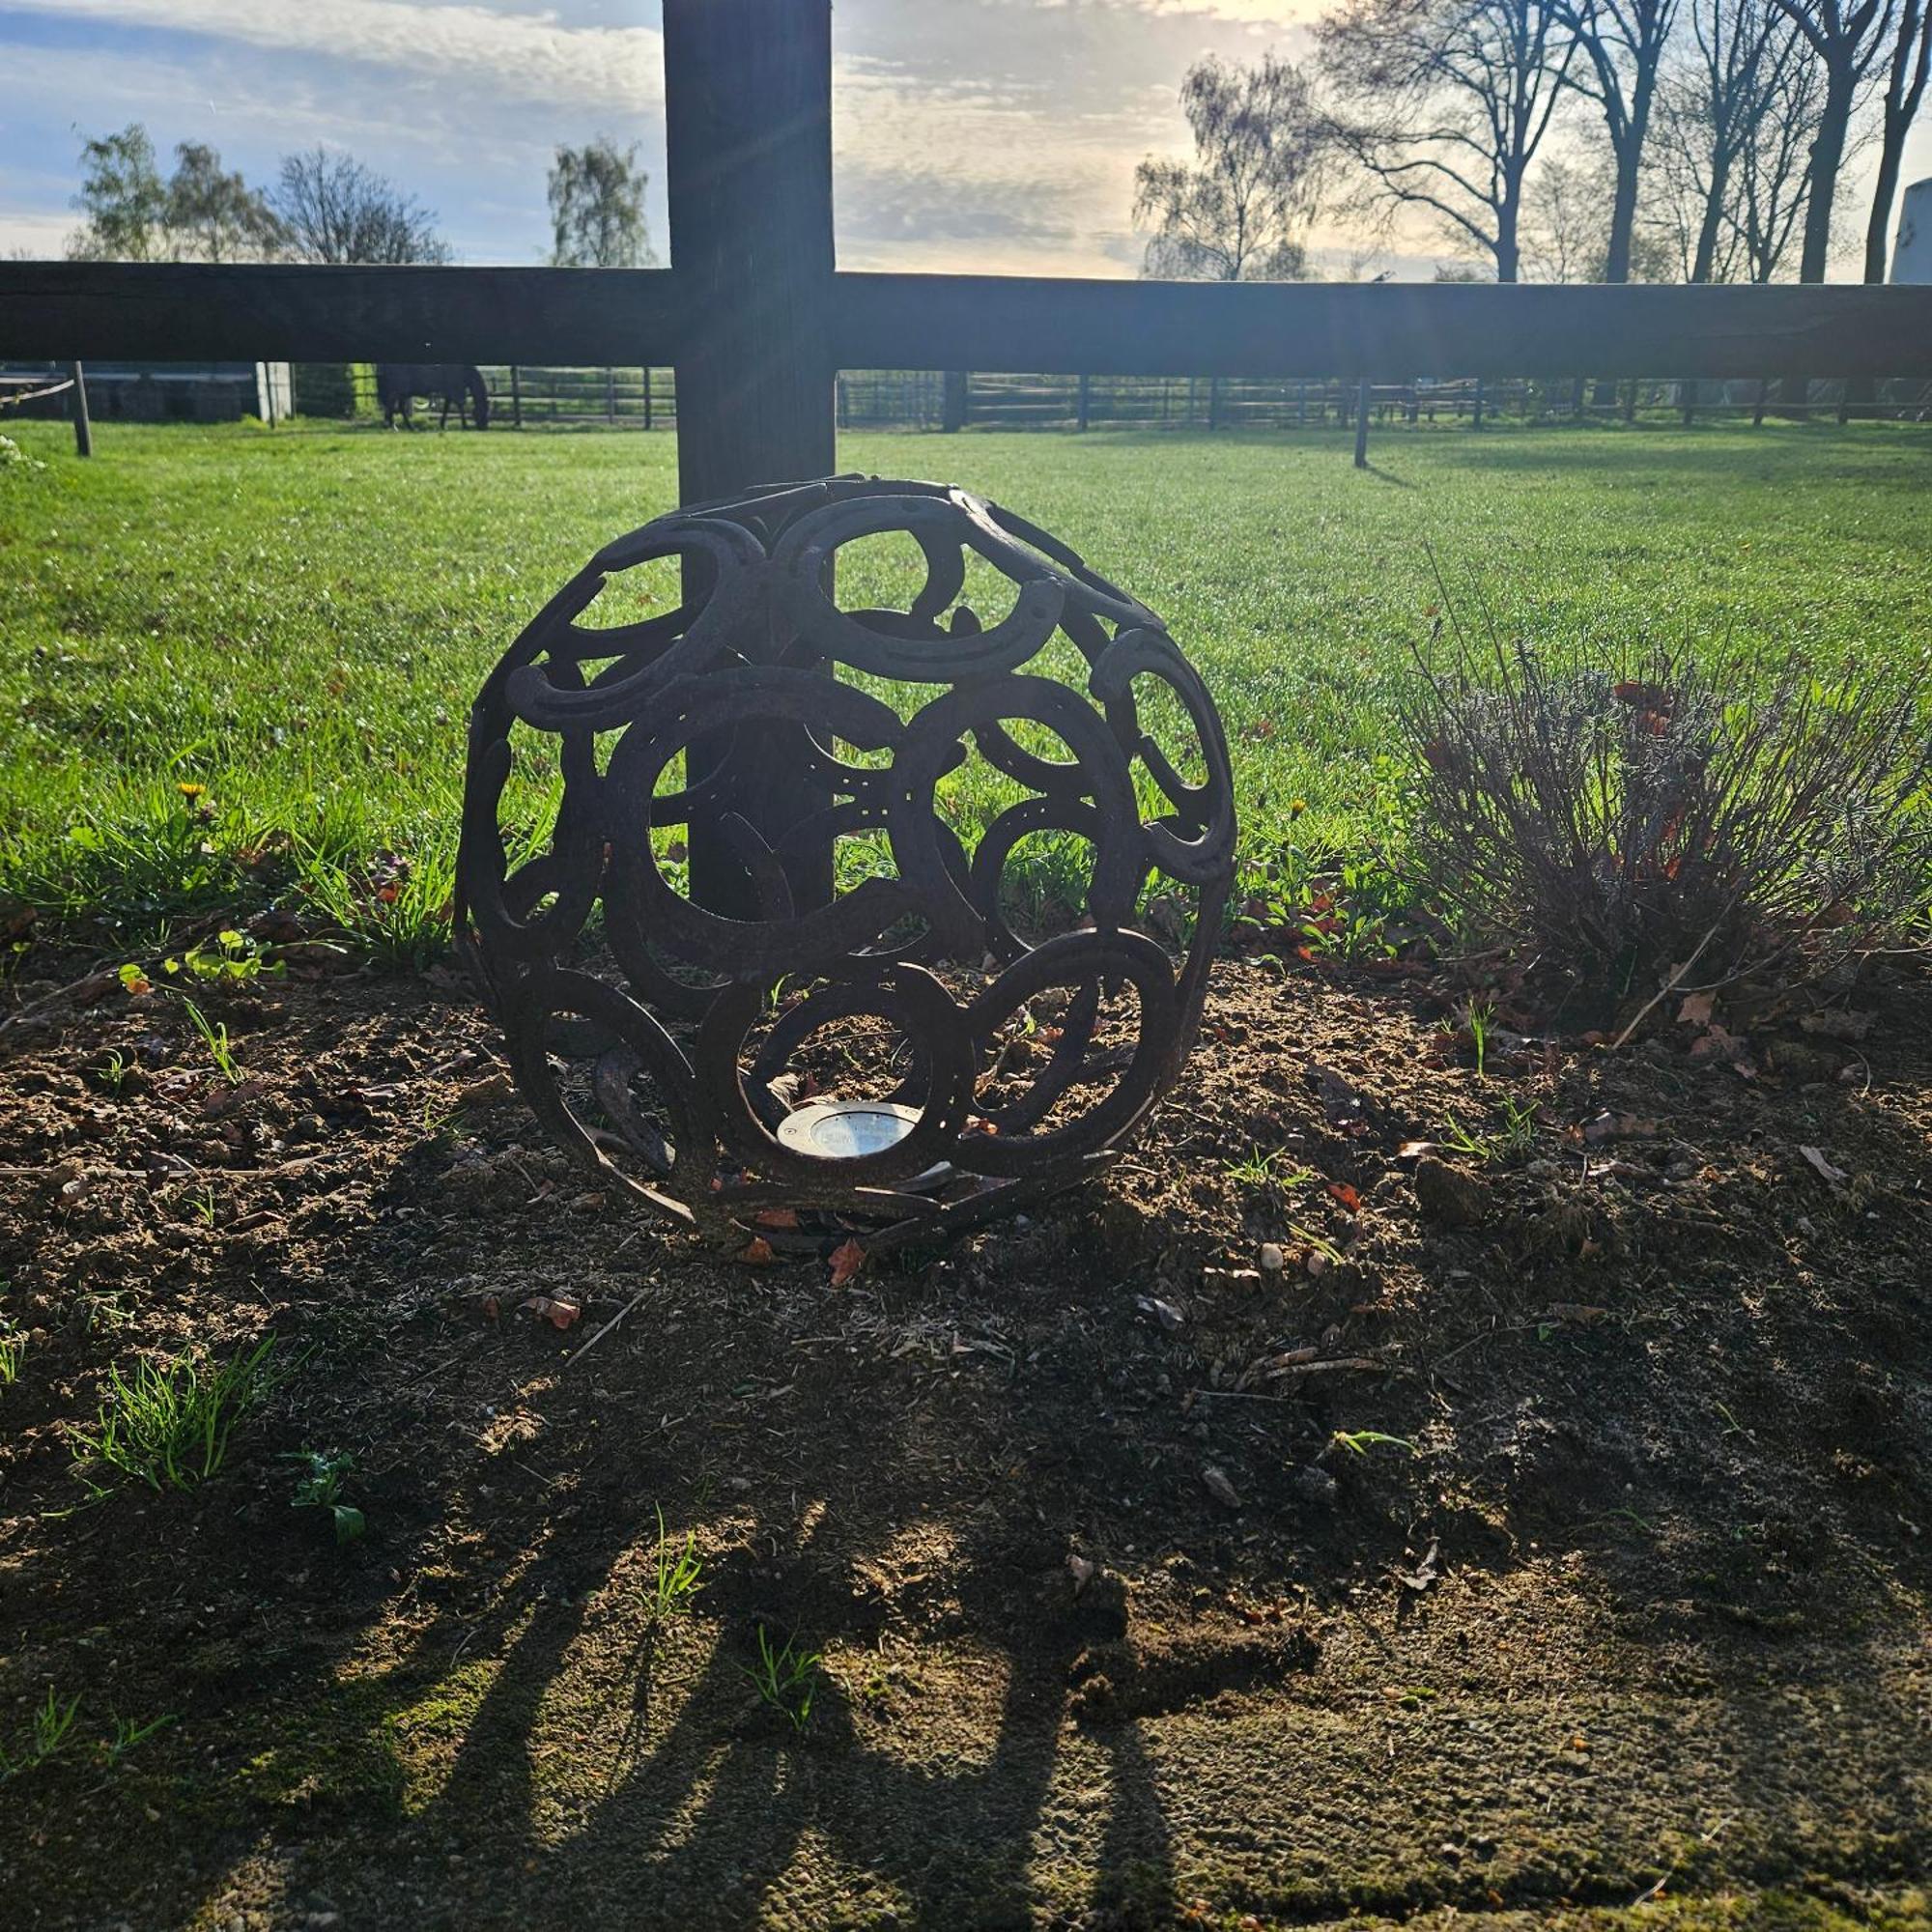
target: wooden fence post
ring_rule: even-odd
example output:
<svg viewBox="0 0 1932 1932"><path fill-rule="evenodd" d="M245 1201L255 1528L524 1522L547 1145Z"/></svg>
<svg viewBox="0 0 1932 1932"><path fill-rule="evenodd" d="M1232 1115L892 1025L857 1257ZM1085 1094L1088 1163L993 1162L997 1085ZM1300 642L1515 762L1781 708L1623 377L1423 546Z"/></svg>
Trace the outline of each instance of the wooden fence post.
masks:
<svg viewBox="0 0 1932 1932"><path fill-rule="evenodd" d="M643 414L643 429L648 432L653 428L652 370L647 364L642 370Z"/></svg>
<svg viewBox="0 0 1932 1932"><path fill-rule="evenodd" d="M1475 380L1472 409L1472 429L1480 431L1483 426L1483 418L1485 395L1484 380L1480 377Z"/></svg>
<svg viewBox="0 0 1932 1932"><path fill-rule="evenodd" d="M1078 431L1085 432L1089 426L1091 400L1091 378L1083 373L1077 379L1076 424Z"/></svg>
<svg viewBox="0 0 1932 1932"><path fill-rule="evenodd" d="M667 182L672 264L686 291L694 325L682 332L676 364L679 488L684 502L698 502L756 484L815 477L836 468L835 378L830 330L834 263L831 130L831 0L664 0L663 31L667 82ZM738 730L731 793L690 823L692 894L701 906L726 916L756 918L759 903L749 872L722 831L724 817L738 814L769 844L832 800L828 787L806 778L809 737L801 725L775 724ZM794 902L801 910L831 898L834 855L826 848L786 867ZM699 779L725 748L715 740L687 750L686 782ZM687 596L705 588L702 571L687 565Z"/></svg>
<svg viewBox="0 0 1932 1932"><path fill-rule="evenodd" d="M1363 469L1368 467L1367 456L1371 391L1369 380L1365 377L1359 380L1355 407L1354 468Z"/></svg>
<svg viewBox="0 0 1932 1932"><path fill-rule="evenodd" d="M77 457L90 458L93 452L91 426L83 367L79 361L70 363L70 376L71 384L70 412L73 423Z"/></svg>
<svg viewBox="0 0 1932 1932"><path fill-rule="evenodd" d="M970 413L970 377L968 372L948 370L942 376L941 428L943 432L955 432L966 426Z"/></svg>

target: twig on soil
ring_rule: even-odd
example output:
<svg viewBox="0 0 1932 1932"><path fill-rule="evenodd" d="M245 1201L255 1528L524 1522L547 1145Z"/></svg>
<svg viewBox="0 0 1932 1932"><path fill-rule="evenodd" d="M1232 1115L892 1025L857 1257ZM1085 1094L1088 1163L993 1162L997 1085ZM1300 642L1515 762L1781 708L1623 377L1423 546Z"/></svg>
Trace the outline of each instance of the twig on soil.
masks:
<svg viewBox="0 0 1932 1932"><path fill-rule="evenodd" d="M1686 1855L1680 1853L1658 1881L1632 1900L1632 1910L1658 1897L1684 1863ZM1698 1839L1699 1848L1706 1848L1713 1844L1732 1821L1732 1814L1727 1814L1716 1821Z"/></svg>
<svg viewBox="0 0 1932 1932"><path fill-rule="evenodd" d="M565 1368L573 1366L578 1362L606 1336L621 1323L641 1302L650 1290L646 1289L639 1292L629 1304L624 1307L584 1343L564 1364Z"/></svg>
<svg viewBox="0 0 1932 1932"><path fill-rule="evenodd" d="M41 1012L64 999L84 989L97 987L103 991L116 982L117 975L113 969L97 969L0 1017L0 1033Z"/></svg>
<svg viewBox="0 0 1932 1932"><path fill-rule="evenodd" d="M1622 1048L1642 1022L1684 980L1729 915L1731 907L1727 905L1718 921L1713 923L1700 940L1689 958L1673 968L1658 990L1624 1028L1611 1044L1610 1051L1614 1052Z"/></svg>

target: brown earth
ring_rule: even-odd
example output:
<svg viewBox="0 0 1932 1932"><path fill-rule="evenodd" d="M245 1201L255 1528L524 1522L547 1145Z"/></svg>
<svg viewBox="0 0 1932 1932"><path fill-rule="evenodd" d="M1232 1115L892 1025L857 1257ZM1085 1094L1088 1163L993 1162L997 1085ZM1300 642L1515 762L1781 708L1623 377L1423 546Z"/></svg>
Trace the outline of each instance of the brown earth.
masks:
<svg viewBox="0 0 1932 1932"><path fill-rule="evenodd" d="M1 1786L7 1926L393 1928L1317 1924L1360 1915L1442 1924L1925 1925L1932 1839L1931 984L1907 977L1737 1037L1682 1027L1635 1049L1492 1038L1480 1076L1433 986L1226 967L1188 1076L1121 1170L1025 1223L832 1286L825 1264L723 1264L586 1190L494 1076L489 1027L455 982L329 972L197 997L231 1031L242 1085L216 1074L173 992L55 999L0 1033L0 1309L25 1347L0 1400L0 1746L17 1756L47 1689L82 1699L66 1748ZM195 1348L218 1360L271 1333L288 1376L199 1489L88 1497L67 1431L95 1417L108 1365ZM760 1627L825 1654L810 1722L796 1735L743 1675ZM347 1449L367 1535L338 1549L323 1511L291 1508L294 1450ZM657 1509L704 1561L696 1608L652 1628ZM1526 1146L1404 1151L1448 1125L1499 1136L1504 1095L1537 1110ZM112 1719L173 1720L112 1763ZM582 1310L563 1330L520 1307L538 1294Z"/></svg>

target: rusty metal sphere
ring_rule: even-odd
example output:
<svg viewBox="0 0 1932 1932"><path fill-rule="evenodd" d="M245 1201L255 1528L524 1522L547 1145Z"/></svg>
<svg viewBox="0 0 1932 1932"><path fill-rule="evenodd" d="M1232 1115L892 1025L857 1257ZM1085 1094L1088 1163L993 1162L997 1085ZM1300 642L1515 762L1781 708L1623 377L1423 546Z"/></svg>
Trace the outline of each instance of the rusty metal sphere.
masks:
<svg viewBox="0 0 1932 1932"><path fill-rule="evenodd" d="M472 708L457 890L459 940L501 1029L518 1087L555 1142L609 1184L722 1242L880 1249L984 1222L1106 1165L1171 1082L1195 1035L1233 868L1236 826L1225 734L1210 696L1155 614L1026 520L960 490L930 483L838 476L682 509L610 544L537 614L491 674ZM897 571L903 607L845 608L835 590ZM1014 889L1046 878L1049 912L1030 920L1013 906Z"/></svg>

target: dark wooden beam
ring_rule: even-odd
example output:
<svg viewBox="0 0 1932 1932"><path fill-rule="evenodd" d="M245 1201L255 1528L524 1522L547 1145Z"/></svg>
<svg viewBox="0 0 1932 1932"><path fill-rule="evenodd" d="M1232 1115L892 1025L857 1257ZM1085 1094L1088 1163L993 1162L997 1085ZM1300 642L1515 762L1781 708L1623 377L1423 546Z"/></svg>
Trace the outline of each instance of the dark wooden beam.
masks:
<svg viewBox="0 0 1932 1932"><path fill-rule="evenodd" d="M1750 287L1375 284L1222 284L845 273L837 277L834 338L840 367L977 368L1048 373L1318 376L1404 383L1418 375L1572 376L1578 366L1606 376L1737 377L1784 374L1932 376L1932 288L1830 285Z"/></svg>
<svg viewBox="0 0 1932 1932"><path fill-rule="evenodd" d="M365 360L616 364L672 360L678 347L677 317L684 310L667 270L91 263L0 263L0 356L24 359L145 360Z"/></svg>
<svg viewBox="0 0 1932 1932"><path fill-rule="evenodd" d="M27 359L400 359L617 365L690 360L707 338L757 336L810 378L809 414L817 421L818 357L841 367L1015 370L1042 373L1316 376L1401 383L1417 375L1573 376L1578 364L1605 377L1932 376L1932 287L1840 284L1747 287L1358 284L1215 284L840 273L831 278L829 315L822 306L829 221L794 222L802 195L756 252L744 245L716 272L753 290L748 318L719 307L724 281L677 271L522 269L393 269L0 262L0 356ZM768 374L771 434L761 447L811 438L785 382ZM772 133L760 153L792 156L794 145ZM721 442L714 474L736 473ZM717 208L745 196L722 183Z"/></svg>
<svg viewBox="0 0 1932 1932"><path fill-rule="evenodd" d="M667 75L667 185L672 260L688 319L676 358L680 497L687 503L732 495L753 484L816 477L836 469L836 366L830 332L834 270L831 0L664 0L664 46ZM732 753L734 781L721 809L749 822L770 845L833 799L829 790L805 779L809 742L800 724L740 727ZM693 817L690 839L692 893L710 911L749 919L759 915L753 878L716 818ZM795 905L821 904L832 897L833 854L829 838L823 850L801 855L786 867ZM692 747L687 764L724 753L721 742Z"/></svg>

